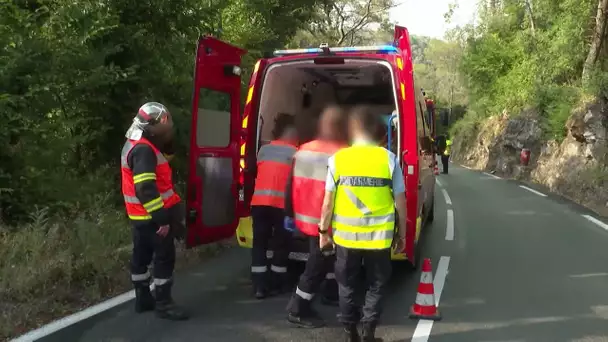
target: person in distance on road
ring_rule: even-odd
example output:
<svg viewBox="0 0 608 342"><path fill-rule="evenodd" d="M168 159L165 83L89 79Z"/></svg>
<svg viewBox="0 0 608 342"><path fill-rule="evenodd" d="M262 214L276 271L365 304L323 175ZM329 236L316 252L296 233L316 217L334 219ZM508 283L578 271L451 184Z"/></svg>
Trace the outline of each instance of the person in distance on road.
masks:
<svg viewBox="0 0 608 342"><path fill-rule="evenodd" d="M325 192L319 229L320 239L320 248L324 249L334 241L336 252L335 274L339 287L340 322L344 324L345 341L361 341L357 326L360 321L363 326L363 341L367 342L376 341L375 331L382 312L382 301L386 285L391 275L391 244L399 252L403 250L405 242L406 201L403 174L396 155L384 148L376 145L372 138L377 131L381 120L367 107L357 107L350 114L348 126L353 145L339 151L329 159ZM365 299L362 308L358 301L361 289L365 289ZM365 286L360 285L361 269L365 270ZM395 207L399 218L396 225ZM333 229L331 238L329 229L330 225ZM395 227L398 233L395 238Z"/></svg>
<svg viewBox="0 0 608 342"><path fill-rule="evenodd" d="M275 120L273 132L273 141L259 149L257 160L257 173L254 191L251 203L251 211L253 222L253 241L251 270L255 297L262 300L271 292L288 292L288 280L287 267L289 251L288 246L291 235L283 228L284 220L285 187L292 163L293 156L296 151L297 133L293 116L280 112ZM271 263L269 278L266 254L271 238L276 242Z"/></svg>
<svg viewBox="0 0 608 342"><path fill-rule="evenodd" d="M295 154L292 173L288 179L285 208L286 222L286 229L293 225L301 232L308 237L309 247L309 256L303 273L300 277L296 290L287 307L289 322L302 327L319 327L325 324L311 307L311 301L323 283L322 300L325 304L337 304L338 296L337 285L333 271L334 255L325 255L319 248L319 236L318 232L327 173L327 164L328 158L340 149L347 146L346 117L344 111L336 106L329 106L322 112L318 125L318 134L317 139L302 145Z"/></svg>
<svg viewBox="0 0 608 342"><path fill-rule="evenodd" d="M443 172L444 174L448 174L449 168L449 161L451 153L452 140L450 138L448 134L446 134L445 137L445 147L442 154L441 155L441 159L443 168Z"/></svg>
<svg viewBox="0 0 608 342"><path fill-rule="evenodd" d="M128 216L133 226L133 253L131 263L131 278L136 292L135 309L138 313L155 309L158 317L171 320L183 320L188 318L188 314L182 309L174 304L171 294L175 257L174 237L181 238L182 230L174 223L183 221L180 203L181 199L174 189L171 167L163 152L171 153L173 151L164 151L166 146L170 146L173 138L173 124L171 114L165 106L157 102L149 102L141 106L126 135L127 140L122 150L121 165L122 191ZM151 277L148 266L154 258L154 270L155 298L151 295L149 287Z"/></svg>

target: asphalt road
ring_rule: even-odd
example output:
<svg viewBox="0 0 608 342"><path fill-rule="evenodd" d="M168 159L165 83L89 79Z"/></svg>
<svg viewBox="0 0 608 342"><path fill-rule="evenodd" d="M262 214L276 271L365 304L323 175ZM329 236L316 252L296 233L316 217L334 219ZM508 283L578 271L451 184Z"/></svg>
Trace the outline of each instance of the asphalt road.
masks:
<svg viewBox="0 0 608 342"><path fill-rule="evenodd" d="M543 196L522 187L517 183L452 165L449 175L440 175L436 193L435 222L424 229L423 256L432 258L435 271L441 258L449 260L446 281L435 288L442 288L439 307L444 319L432 325L408 319L408 311L415 298L419 274L397 268L392 283L382 326L378 329L378 335L388 341L413 341L496 342L511 342L608 341L608 229L581 216L591 214L582 208L554 196ZM235 248L202 265L195 271L177 276L176 300L192 310L193 318L185 322L168 322L155 319L153 314L134 315L131 302L120 306L49 336L39 341L248 341L333 341L340 337L340 329L335 318L336 309L318 306L331 324L328 328L309 330L292 328L284 319L287 296L258 301L251 298L248 277L249 251ZM449 227L448 210L453 212L453 237Z"/></svg>

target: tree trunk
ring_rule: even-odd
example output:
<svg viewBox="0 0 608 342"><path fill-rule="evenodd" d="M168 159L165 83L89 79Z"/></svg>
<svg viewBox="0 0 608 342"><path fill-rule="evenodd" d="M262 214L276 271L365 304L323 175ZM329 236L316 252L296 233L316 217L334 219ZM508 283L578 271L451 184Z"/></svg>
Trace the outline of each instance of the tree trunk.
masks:
<svg viewBox="0 0 608 342"><path fill-rule="evenodd" d="M525 0L526 9L528 13L530 22L530 27L532 36L535 36L535 25L533 11L532 7L531 0Z"/></svg>
<svg viewBox="0 0 608 342"><path fill-rule="evenodd" d="M582 79L584 83L588 82L592 71L598 59L599 54L601 50L603 41L605 37L607 13L608 9L608 0L599 0L596 17L596 23L589 51L583 67Z"/></svg>

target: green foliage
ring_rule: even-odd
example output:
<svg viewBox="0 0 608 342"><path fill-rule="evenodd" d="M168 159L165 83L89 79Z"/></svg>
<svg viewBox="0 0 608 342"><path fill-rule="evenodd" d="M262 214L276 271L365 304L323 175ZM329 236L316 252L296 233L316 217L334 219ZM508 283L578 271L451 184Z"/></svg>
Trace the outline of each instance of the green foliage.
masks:
<svg viewBox="0 0 608 342"><path fill-rule="evenodd" d="M154 0L141 1L123 0L82 1L48 0L17 2L2 0L0 4L0 67L0 144L5 147L0 151L0 220L16 223L26 219L34 205L48 207L54 213L78 205L84 196L118 188L118 154L123 143L124 132L141 103L152 100L164 103L173 112L178 130L178 151L183 157L187 149L194 53L199 35L212 32L222 35L223 39L250 50L250 55L244 59L245 76L255 60L264 52L283 46L313 15L314 0L221 0L210 2L187 0L166 1ZM120 202L115 190L112 195Z"/></svg>
<svg viewBox="0 0 608 342"><path fill-rule="evenodd" d="M460 64L460 73L464 77L469 95L469 109L475 112L474 117L486 117L506 111L515 115L527 108L535 109L542 116L545 138L559 140L565 136L565 123L573 108L581 99L581 77L595 23L593 19L598 4L598 0L566 0L557 2L549 0L503 1L480 1L480 16L476 27L469 26L458 28L451 33L449 39L464 43L464 51ZM584 92L605 96L608 82L604 72L606 65L600 64ZM469 123L459 126L471 126L468 114ZM463 127L454 127L461 132Z"/></svg>
<svg viewBox="0 0 608 342"><path fill-rule="evenodd" d="M289 47L317 47L322 43L327 43L331 46L348 46L384 44L393 40L393 28L389 20L389 14L388 10L397 4L392 0L336 0L332 1L319 1L313 8L313 17L309 24L298 32Z"/></svg>

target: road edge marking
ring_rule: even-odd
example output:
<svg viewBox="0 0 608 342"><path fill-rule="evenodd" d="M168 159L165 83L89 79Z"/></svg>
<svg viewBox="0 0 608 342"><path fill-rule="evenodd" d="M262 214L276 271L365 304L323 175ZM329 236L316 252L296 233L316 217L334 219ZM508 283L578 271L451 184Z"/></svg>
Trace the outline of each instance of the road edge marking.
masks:
<svg viewBox="0 0 608 342"><path fill-rule="evenodd" d="M543 197L547 197L547 195L536 190L535 190L523 185L519 185L519 187L526 190L536 194Z"/></svg>
<svg viewBox="0 0 608 342"><path fill-rule="evenodd" d="M61 330L102 313L127 302L135 298L135 291L132 290L116 296L72 314L56 320L42 326L34 330L28 332L10 341L12 342L28 342L35 341L48 336ZM150 290L154 290L154 284L150 284Z"/></svg>
<svg viewBox="0 0 608 342"><path fill-rule="evenodd" d="M447 275L449 270L450 256L441 256L437 268L436 272L434 277L433 284L435 291L435 303L437 307L439 306L440 298L443 291ZM411 340L413 342L427 342L430 336L434 321L430 320L419 320Z"/></svg>
<svg viewBox="0 0 608 342"><path fill-rule="evenodd" d="M598 219L594 217L589 215L583 214L582 216L586 219L591 222L608 231L608 224L605 223Z"/></svg>
<svg viewBox="0 0 608 342"><path fill-rule="evenodd" d="M465 165L459 165L462 167L469 170L471 170L473 169Z"/></svg>
<svg viewBox="0 0 608 342"><path fill-rule="evenodd" d="M454 212L452 209L448 209L447 212L447 222L445 240L452 241L454 240Z"/></svg>
<svg viewBox="0 0 608 342"><path fill-rule="evenodd" d="M485 172L483 172L483 174L494 178L497 179L502 179L501 177Z"/></svg>
<svg viewBox="0 0 608 342"><path fill-rule="evenodd" d="M437 177L435 179L436 184L440 187L443 187L443 185Z"/></svg>
<svg viewBox="0 0 608 342"><path fill-rule="evenodd" d="M449 194L448 194L446 189L441 189L442 192L445 200L446 204L451 205L452 205L452 202L450 197Z"/></svg>

